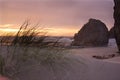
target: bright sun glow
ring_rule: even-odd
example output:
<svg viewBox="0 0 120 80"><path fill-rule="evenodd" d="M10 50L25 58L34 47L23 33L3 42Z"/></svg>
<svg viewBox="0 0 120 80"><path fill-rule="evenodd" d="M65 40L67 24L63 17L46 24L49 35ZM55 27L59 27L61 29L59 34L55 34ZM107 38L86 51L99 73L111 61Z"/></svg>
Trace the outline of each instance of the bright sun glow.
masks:
<svg viewBox="0 0 120 80"><path fill-rule="evenodd" d="M44 27L43 32L45 31L48 33L45 35L52 36L74 36L74 35L78 30L79 29L72 28L73 27L75 26L72 26L71 28L65 28L67 27L62 28L64 27L60 28L62 26L57 26L57 29L56 27L50 28L45 28ZM0 25L1 29L0 27L0 35L10 34L14 34L18 32L17 31L20 29L18 28L14 28L12 27L16 25L10 24L3 24L5 25ZM38 29L37 31L39 31ZM41 30L40 29L40 31L41 31Z"/></svg>
<svg viewBox="0 0 120 80"><path fill-rule="evenodd" d="M5 32L17 32L19 30L17 29L12 29L9 28L5 29L0 29L0 31Z"/></svg>
<svg viewBox="0 0 120 80"><path fill-rule="evenodd" d="M52 29L47 29L47 33L48 31L47 35L50 36L73 36L76 31L77 33L77 29L71 29L63 28L65 29L60 28L54 29L56 28L50 28ZM7 29L0 29L1 35L5 35L7 33L11 33L12 34L16 33L19 29L5 28Z"/></svg>

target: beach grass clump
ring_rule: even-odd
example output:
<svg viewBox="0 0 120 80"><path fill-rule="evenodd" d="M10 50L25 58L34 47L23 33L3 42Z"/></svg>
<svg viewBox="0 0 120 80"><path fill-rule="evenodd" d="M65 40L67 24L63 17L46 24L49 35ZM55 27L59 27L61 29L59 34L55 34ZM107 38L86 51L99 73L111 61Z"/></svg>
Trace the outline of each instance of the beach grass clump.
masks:
<svg viewBox="0 0 120 80"><path fill-rule="evenodd" d="M45 31L41 28L42 29L38 29L38 24L34 26L32 26L32 27L28 25L30 24L29 21L25 21L23 24L23 26L22 24L16 35L15 36L15 37L12 42L12 45L18 45L23 46L21 45L26 46L27 46L36 44L36 46L38 42L39 44L42 43L44 42L42 41L46 38L45 33L46 35L46 31Z"/></svg>
<svg viewBox="0 0 120 80"><path fill-rule="evenodd" d="M20 46L14 47L16 46L11 46L13 47L9 47L9 53L0 59L0 65L1 67L0 74L8 77L12 79L12 80L16 79L16 77L17 75L25 72L25 71L29 71L35 67L36 66L47 65L45 66L53 65L61 63L65 60L65 55L67 51L66 49L58 48L47 47L45 48L34 47ZM28 67L27 70L21 69L24 67L28 66L26 67ZM50 66L53 67L55 66Z"/></svg>
<svg viewBox="0 0 120 80"><path fill-rule="evenodd" d="M43 28L38 29L38 25L32 26L34 27L29 27L29 22L27 21L25 21L16 34L12 39L11 36L5 36L1 38L0 42L1 46L1 49L5 49L0 51L3 53L4 53L4 55L0 55L0 75L6 76L11 78L14 79L17 74L24 71L21 71L21 67L22 67L28 64L29 63L36 63L41 65L45 64L47 65L57 63L63 60L65 51L67 51L63 48L54 46L58 43L56 42L52 44L54 45L49 45L49 42L44 42L47 36L46 35L47 32L43 30L41 29ZM8 43L10 44L5 44L9 41L12 41ZM2 44L4 43L5 45ZM30 65L29 67L31 67ZM36 64L35 65L36 67Z"/></svg>

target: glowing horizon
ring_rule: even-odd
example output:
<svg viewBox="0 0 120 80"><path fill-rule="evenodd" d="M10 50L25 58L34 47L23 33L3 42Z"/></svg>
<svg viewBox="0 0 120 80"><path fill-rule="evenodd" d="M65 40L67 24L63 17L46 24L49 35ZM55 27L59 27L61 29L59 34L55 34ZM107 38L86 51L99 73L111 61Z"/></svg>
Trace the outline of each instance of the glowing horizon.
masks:
<svg viewBox="0 0 120 80"><path fill-rule="evenodd" d="M45 31L46 31L48 36L74 36L74 34L78 32L81 28L81 27L77 28L73 28L76 26L71 26L67 27L69 26L64 26L64 29L63 26L59 26L58 28L54 28L57 26L53 26L51 27L46 27L42 29ZM0 25L0 33L1 31L0 36L8 34L13 35L11 34L16 34L18 32L19 28L17 25L13 24L3 24L5 25ZM108 29L109 30L110 30L109 26ZM16 26L18 27L15 27ZM61 27L63 28L60 28ZM70 28L69 29L69 27L70 27Z"/></svg>
<svg viewBox="0 0 120 80"><path fill-rule="evenodd" d="M56 28L58 29L54 28L45 28L42 30L47 32L47 34L45 35L50 36L74 36L74 34L79 30L77 29L76 29L72 28L74 29L68 28ZM14 35L18 32L19 28L0 28L0 32L1 32L0 36L5 36L9 34L10 35L14 34L12 35ZM9 27L9 26L8 25L8 27ZM39 31L39 30L38 29L38 31ZM39 35L39 34L38 33L38 35Z"/></svg>

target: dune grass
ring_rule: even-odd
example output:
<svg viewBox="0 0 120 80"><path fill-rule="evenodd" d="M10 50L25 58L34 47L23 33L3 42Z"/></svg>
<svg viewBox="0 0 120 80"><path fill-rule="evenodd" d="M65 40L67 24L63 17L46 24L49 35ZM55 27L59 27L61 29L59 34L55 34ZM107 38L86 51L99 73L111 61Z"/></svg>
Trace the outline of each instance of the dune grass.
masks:
<svg viewBox="0 0 120 80"><path fill-rule="evenodd" d="M2 52L5 54L0 54L0 74L11 78L17 80L15 77L15 75L17 75L17 73L23 72L19 69L26 64L28 62L36 62L43 65L44 64L49 65L62 61L64 58L64 54L66 50L64 48L56 47L55 46L57 42L55 42L52 46L50 45L49 47L49 43L45 43L44 40L47 36L46 35L47 31L46 33L41 27L39 31L38 26L39 25L32 26L34 27L29 27L29 21L25 21L18 31L16 35L11 40L11 36L6 36L1 38L0 43L1 41L1 50L0 52ZM9 39L12 42L10 43L9 43ZM4 47L5 52L2 50ZM8 43L4 45L3 43Z"/></svg>

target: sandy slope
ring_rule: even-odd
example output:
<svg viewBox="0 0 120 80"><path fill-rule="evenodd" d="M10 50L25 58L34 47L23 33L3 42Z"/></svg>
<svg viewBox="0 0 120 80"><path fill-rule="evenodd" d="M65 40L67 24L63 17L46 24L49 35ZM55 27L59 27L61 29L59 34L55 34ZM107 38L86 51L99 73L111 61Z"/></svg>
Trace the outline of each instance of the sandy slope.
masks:
<svg viewBox="0 0 120 80"><path fill-rule="evenodd" d="M91 48L75 49L72 50L76 57L80 59L81 56L83 58L85 62L88 67L86 73L88 76L85 77L88 77L88 80L120 80L120 75L119 77L120 71L120 59L119 55L118 57L111 58L109 59L105 59L101 60L92 58L93 55L103 55L116 54L117 48L116 43L115 45L115 41L114 39L109 41L109 46L107 47L103 47ZM85 80L87 79L82 79Z"/></svg>
<svg viewBox="0 0 120 80"><path fill-rule="evenodd" d="M77 59L79 55L79 60L81 56L83 58L85 62L88 67L86 73L88 76L85 77L88 77L88 80L120 80L120 75L119 77L120 71L120 57L116 57L109 59L100 60L92 58L93 55L101 55L112 54L116 52L117 51L115 47L114 48L112 47L100 47L102 48L98 47L100 48L90 48L75 50L71 50L77 54L74 55L77 55ZM85 80L87 79L82 79Z"/></svg>
<svg viewBox="0 0 120 80"><path fill-rule="evenodd" d="M109 45L109 47L104 47L88 48L74 49L70 49L70 52L72 52L68 55L66 55L67 59L65 59L63 63L61 63L50 65L39 65L36 63L29 63L21 68L22 72L15 76L19 79L17 80L120 80L120 57L115 57L110 59L106 59L102 60L93 58L92 56L95 55L101 55L114 54L112 53L116 54L117 49L116 45L115 45L111 42ZM30 68L31 65L36 65L34 66L33 66Z"/></svg>
<svg viewBox="0 0 120 80"><path fill-rule="evenodd" d="M36 66L29 71L25 71L24 73L20 74L19 75L20 80L120 80L120 57L117 57L109 59L100 60L92 58L93 55L97 55L112 54L116 52L117 51L116 47L99 47L97 48L90 48L76 49L72 49L70 55L68 55L69 58L67 62L65 63L53 65L53 67L52 67L49 65L44 65ZM24 68L25 70L25 67Z"/></svg>

